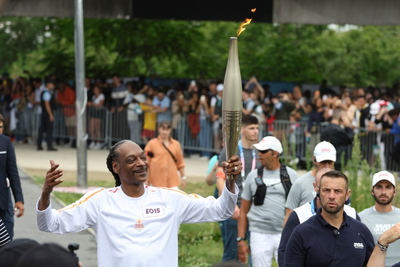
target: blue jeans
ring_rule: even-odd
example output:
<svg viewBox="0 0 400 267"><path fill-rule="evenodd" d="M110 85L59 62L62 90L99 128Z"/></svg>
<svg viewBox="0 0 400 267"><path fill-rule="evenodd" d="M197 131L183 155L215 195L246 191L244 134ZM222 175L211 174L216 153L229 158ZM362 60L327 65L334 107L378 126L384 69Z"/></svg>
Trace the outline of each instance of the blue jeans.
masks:
<svg viewBox="0 0 400 267"><path fill-rule="evenodd" d="M224 251L222 259L222 261L234 260L238 261L238 257L237 236L238 223L237 221L232 219L232 218L227 219L229 220L224 221L224 228L225 234L223 235L225 239L224 244ZM246 239L249 240L250 238L250 234L248 228L246 231ZM249 266L252 266L251 257L248 257L248 260Z"/></svg>
<svg viewBox="0 0 400 267"><path fill-rule="evenodd" d="M213 138L211 132L211 126L208 120L206 119L201 119L199 120L200 124L199 143L201 148L204 148L211 149L212 139ZM205 151L204 151L200 153L203 156L211 157L211 152Z"/></svg>

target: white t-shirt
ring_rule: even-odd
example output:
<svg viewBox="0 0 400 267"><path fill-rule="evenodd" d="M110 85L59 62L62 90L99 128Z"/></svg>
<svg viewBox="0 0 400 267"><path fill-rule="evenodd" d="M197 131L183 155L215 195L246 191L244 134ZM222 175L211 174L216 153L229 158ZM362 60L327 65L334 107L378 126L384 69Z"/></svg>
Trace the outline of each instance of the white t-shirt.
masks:
<svg viewBox="0 0 400 267"><path fill-rule="evenodd" d="M103 93L100 93L102 94L98 94L100 95L96 97L97 96L93 95L92 100L93 104L97 105L101 103L100 102L105 100L105 97Z"/></svg>
<svg viewBox="0 0 400 267"><path fill-rule="evenodd" d="M40 87L35 89L35 96L34 98L35 102L41 102L41 96L42 92L46 90L45 84L44 86L43 83ZM35 108L35 112L36 114L40 114L42 113L42 109L40 104L39 104L38 105L37 104Z"/></svg>
<svg viewBox="0 0 400 267"><path fill-rule="evenodd" d="M400 210L392 205L392 211L384 213L376 211L375 206L368 208L359 213L360 219L361 217L361 222L365 224L371 232L376 243L381 234L393 226L400 221ZM400 242L395 242L390 244L385 258L385 266L391 266L400 261Z"/></svg>
<svg viewBox="0 0 400 267"><path fill-rule="evenodd" d="M221 221L228 219L234 212L238 195L238 187L235 188L235 194L231 194L225 187L222 194L217 200L212 197L204 198L194 194L189 195L180 190L150 187L146 186L144 194L138 198L133 198L126 195L120 187L97 189L87 193L78 201L58 211L49 207L43 211L37 210L37 221L39 229L43 231L61 234L73 232L78 232L90 227L96 232L98 264L99 267L108 267L112 266L121 267L125 266L158 267L164 266L171 267L178 266L178 232L181 223L195 223Z"/></svg>

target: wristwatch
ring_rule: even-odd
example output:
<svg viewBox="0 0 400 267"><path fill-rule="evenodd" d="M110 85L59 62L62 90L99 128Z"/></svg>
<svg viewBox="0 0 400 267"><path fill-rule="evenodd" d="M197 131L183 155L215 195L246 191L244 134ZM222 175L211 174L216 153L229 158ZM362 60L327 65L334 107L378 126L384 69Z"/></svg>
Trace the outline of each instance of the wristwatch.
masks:
<svg viewBox="0 0 400 267"><path fill-rule="evenodd" d="M380 249L380 250L384 252L387 251L387 250L389 246L390 245L386 245L386 246L379 243L379 242L378 240L376 244Z"/></svg>
<svg viewBox="0 0 400 267"><path fill-rule="evenodd" d="M237 237L236 241L239 242L243 240L244 242L245 238L243 237Z"/></svg>

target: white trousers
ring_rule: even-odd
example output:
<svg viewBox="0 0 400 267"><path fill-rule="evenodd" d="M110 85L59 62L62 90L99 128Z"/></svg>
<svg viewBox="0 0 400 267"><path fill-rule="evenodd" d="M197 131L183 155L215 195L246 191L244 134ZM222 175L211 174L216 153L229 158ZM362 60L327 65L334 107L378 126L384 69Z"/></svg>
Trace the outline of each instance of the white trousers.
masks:
<svg viewBox="0 0 400 267"><path fill-rule="evenodd" d="M255 232L251 232L250 235L251 236L250 241L251 255L253 267L270 267L272 264L272 259L274 255L275 261L277 261L279 242L280 244L281 234L266 234Z"/></svg>

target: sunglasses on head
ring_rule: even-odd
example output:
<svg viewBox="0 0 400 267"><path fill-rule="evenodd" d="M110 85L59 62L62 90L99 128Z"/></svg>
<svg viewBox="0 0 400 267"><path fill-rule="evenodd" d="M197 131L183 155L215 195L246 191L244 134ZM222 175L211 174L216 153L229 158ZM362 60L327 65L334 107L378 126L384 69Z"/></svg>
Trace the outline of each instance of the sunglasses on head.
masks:
<svg viewBox="0 0 400 267"><path fill-rule="evenodd" d="M273 151L270 149L266 149L268 150L260 150L258 151L262 154L265 154L269 152L269 151Z"/></svg>

